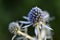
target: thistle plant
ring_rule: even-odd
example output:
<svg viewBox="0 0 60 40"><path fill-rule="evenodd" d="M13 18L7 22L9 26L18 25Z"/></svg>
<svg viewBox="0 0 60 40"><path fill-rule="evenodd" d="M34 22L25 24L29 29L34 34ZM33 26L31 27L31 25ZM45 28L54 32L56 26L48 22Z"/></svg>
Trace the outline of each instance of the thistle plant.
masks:
<svg viewBox="0 0 60 40"><path fill-rule="evenodd" d="M50 25L45 22L49 22L50 18L50 16L48 12L46 11L42 11L42 9L40 9L40 8L36 6L37 7L32 8L28 14L29 15L25 16L22 17L28 21L23 21L19 20L21 21L15 22L11 22L9 25L9 28L8 28L10 32L14 34L14 37L13 35L12 40L14 40L14 39L17 35L21 36L16 39L17 40L29 40L27 39L34 40L48 40L46 39L54 40L52 38L52 34L51 36L52 32L50 31L54 30L49 26ZM34 30L35 34L35 37L33 37L27 34L29 33L27 33L28 27L30 27L31 26L35 28ZM21 24L19 26L18 22ZM24 26L23 27L23 25L24 25ZM23 33L23 31L24 31L24 32Z"/></svg>

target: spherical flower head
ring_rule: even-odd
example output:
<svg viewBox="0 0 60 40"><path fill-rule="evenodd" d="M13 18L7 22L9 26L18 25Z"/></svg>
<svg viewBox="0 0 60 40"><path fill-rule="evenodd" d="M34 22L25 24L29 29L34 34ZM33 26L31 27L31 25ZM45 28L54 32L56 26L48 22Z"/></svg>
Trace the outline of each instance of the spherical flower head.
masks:
<svg viewBox="0 0 60 40"><path fill-rule="evenodd" d="M12 22L9 24L9 28L8 29L10 32L15 34L17 31L18 30L20 30L20 27L18 23L16 22Z"/></svg>
<svg viewBox="0 0 60 40"><path fill-rule="evenodd" d="M43 11L43 13L41 15L43 19L43 21L48 21L50 17L49 13L47 11Z"/></svg>
<svg viewBox="0 0 60 40"><path fill-rule="evenodd" d="M44 11L42 11L39 7L35 7L31 9L28 15L29 19L29 21L33 23L38 22L42 19L43 21L47 21L49 17L49 16L48 12Z"/></svg>

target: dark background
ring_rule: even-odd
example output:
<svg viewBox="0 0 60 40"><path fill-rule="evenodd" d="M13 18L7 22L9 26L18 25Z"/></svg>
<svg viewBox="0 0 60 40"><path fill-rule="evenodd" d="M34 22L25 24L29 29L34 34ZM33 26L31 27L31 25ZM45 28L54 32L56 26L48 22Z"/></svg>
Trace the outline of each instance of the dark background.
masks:
<svg viewBox="0 0 60 40"><path fill-rule="evenodd" d="M59 31L60 27L60 0L0 0L0 40L11 40L12 35L10 33L8 30L8 26L10 22L18 20L23 20L22 17L23 16L28 14L28 13L31 9L32 8L36 6L40 7L43 11L44 10L48 11L51 17L54 16L56 18L54 20L50 22L51 27L54 29L54 34L53 39L56 40L60 40L60 29Z"/></svg>

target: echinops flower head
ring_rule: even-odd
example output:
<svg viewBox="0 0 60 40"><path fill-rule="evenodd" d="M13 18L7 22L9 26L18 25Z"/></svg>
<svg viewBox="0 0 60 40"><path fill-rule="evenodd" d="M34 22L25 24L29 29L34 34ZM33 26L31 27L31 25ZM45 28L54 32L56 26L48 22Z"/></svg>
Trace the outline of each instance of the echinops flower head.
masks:
<svg viewBox="0 0 60 40"><path fill-rule="evenodd" d="M20 30L20 27L18 23L16 22L12 22L9 24L9 28L8 28L11 33L15 34L18 29Z"/></svg>
<svg viewBox="0 0 60 40"><path fill-rule="evenodd" d="M28 14L29 21L33 23L38 22L42 19L42 21L48 21L49 17L49 16L48 12L44 11L42 11L39 7L35 6L37 7L32 8Z"/></svg>

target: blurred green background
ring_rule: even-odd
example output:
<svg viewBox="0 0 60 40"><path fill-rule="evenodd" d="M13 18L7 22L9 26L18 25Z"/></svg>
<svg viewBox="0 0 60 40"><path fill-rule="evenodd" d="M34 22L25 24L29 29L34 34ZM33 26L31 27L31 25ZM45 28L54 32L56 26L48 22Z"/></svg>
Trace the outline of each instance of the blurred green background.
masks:
<svg viewBox="0 0 60 40"><path fill-rule="evenodd" d="M52 18L53 15L55 18L54 20L50 22L51 27L54 29L54 34L53 39L56 40L60 40L60 29L59 31L60 27L60 0L0 0L0 40L11 40L12 35L10 33L8 30L8 26L10 22L18 20L22 20L22 16L27 15L29 11L30 11L32 7L38 6L39 7L43 10L45 10L49 12Z"/></svg>

